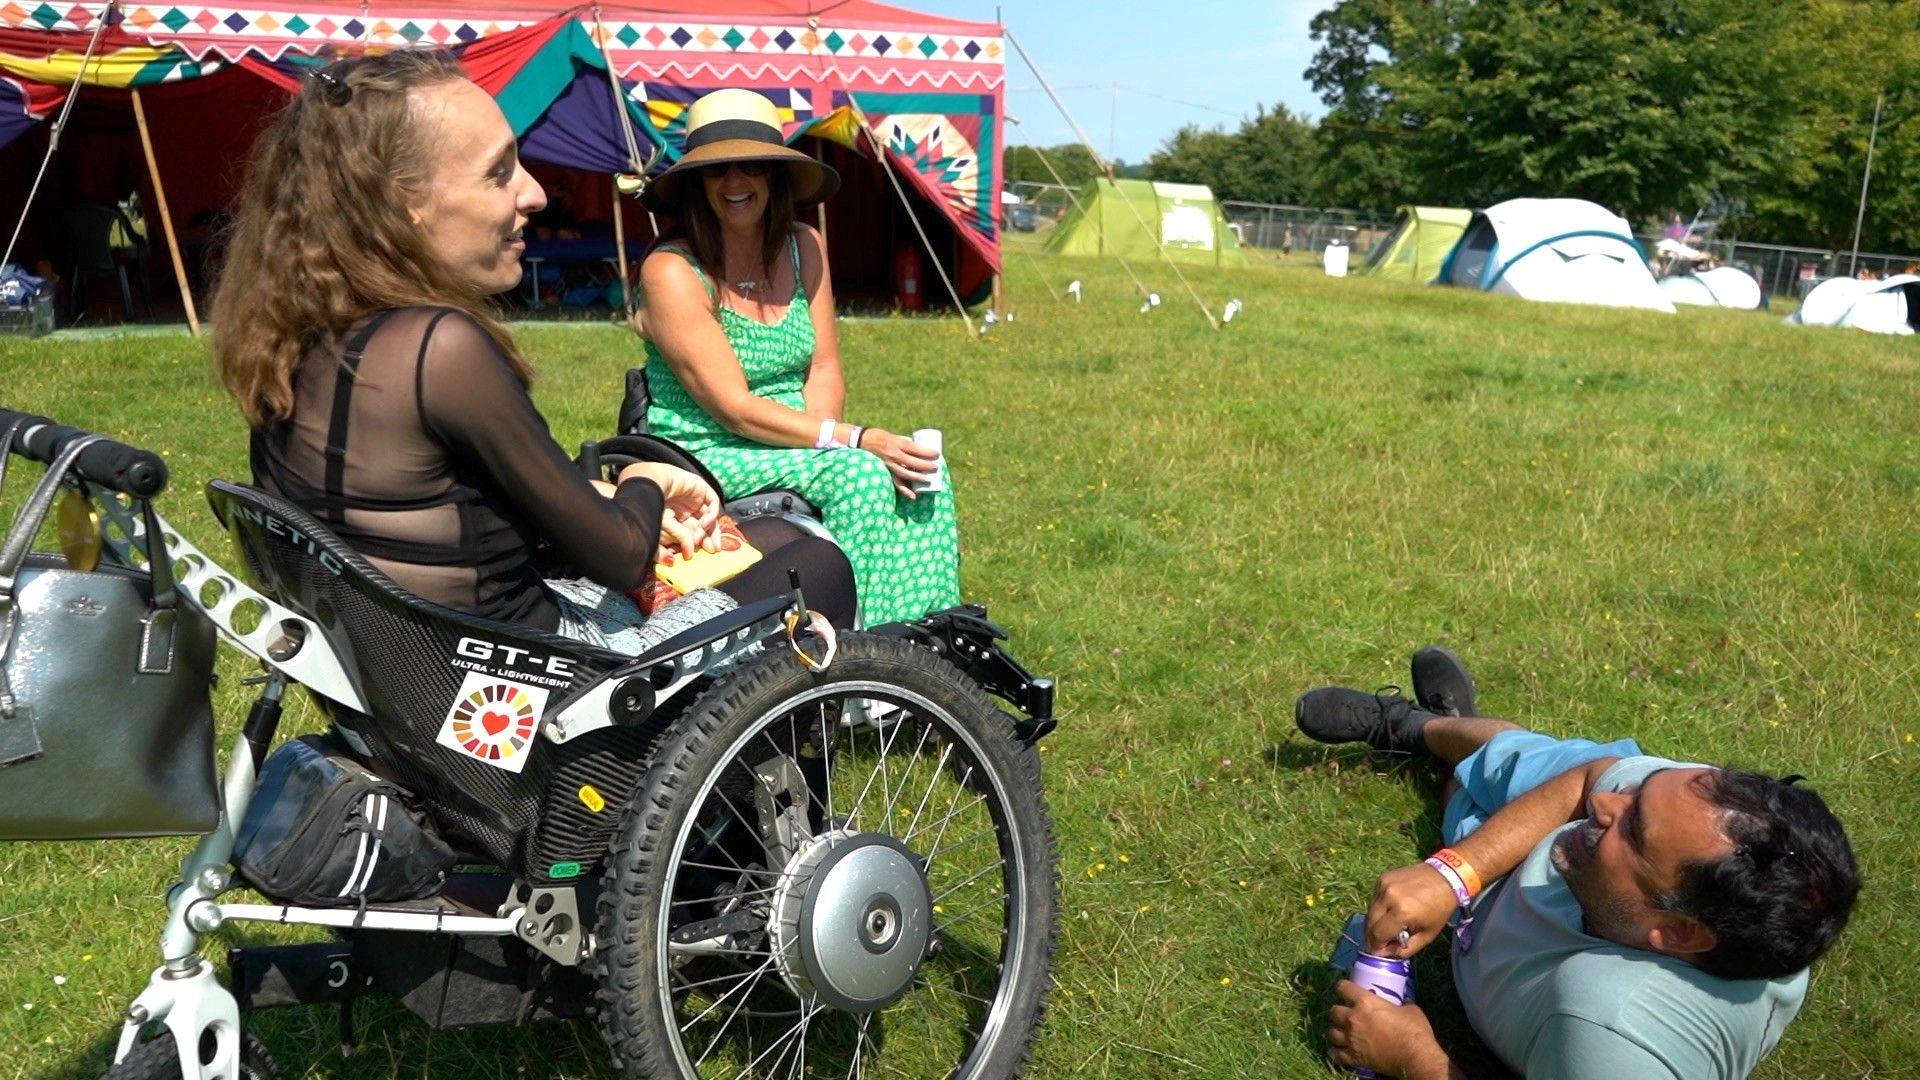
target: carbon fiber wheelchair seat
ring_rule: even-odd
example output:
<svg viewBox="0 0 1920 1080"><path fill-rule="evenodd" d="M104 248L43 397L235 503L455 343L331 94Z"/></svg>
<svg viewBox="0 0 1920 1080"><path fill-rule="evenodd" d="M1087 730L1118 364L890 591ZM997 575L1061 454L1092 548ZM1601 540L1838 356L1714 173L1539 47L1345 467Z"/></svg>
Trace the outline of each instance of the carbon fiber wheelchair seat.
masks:
<svg viewBox="0 0 1920 1080"><path fill-rule="evenodd" d="M315 694L335 726L373 768L419 796L447 839L535 883L563 880L604 857L617 815L593 810L576 794L585 787L602 794L605 806L623 806L639 779L664 719L650 715L659 662L701 641L728 636L787 607L785 598L749 605L666 643L638 660L525 626L497 622L436 605L409 594L303 510L257 488L214 480L208 487L208 500L262 594L311 621L368 707L364 713ZM614 722L558 742L546 721L599 689L615 711ZM282 639L282 649L312 648L312 643Z"/></svg>

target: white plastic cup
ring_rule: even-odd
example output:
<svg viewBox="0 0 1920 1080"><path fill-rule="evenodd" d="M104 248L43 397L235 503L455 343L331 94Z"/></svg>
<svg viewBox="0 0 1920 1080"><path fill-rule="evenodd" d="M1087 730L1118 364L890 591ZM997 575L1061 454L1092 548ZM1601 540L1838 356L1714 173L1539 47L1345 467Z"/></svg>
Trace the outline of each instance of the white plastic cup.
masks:
<svg viewBox="0 0 1920 1080"><path fill-rule="evenodd" d="M936 466L936 472L930 480L915 483L913 487L916 493L925 493L943 491L947 489L947 484L941 471L945 467L942 433L940 429L925 428L915 430L911 437L913 442L920 447L931 450L939 456Z"/></svg>

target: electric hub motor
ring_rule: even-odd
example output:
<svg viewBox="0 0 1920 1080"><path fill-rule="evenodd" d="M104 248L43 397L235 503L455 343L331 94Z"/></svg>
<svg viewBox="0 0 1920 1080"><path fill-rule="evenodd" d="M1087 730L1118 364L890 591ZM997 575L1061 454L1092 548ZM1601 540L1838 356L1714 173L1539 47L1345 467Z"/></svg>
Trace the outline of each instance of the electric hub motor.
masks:
<svg viewBox="0 0 1920 1080"><path fill-rule="evenodd" d="M803 1000L817 996L826 1005L857 1014L873 1013L902 996L912 985L932 942L932 895L918 859L903 843L889 835L838 830L812 838L788 863L773 898L770 926L774 957L784 979Z"/></svg>

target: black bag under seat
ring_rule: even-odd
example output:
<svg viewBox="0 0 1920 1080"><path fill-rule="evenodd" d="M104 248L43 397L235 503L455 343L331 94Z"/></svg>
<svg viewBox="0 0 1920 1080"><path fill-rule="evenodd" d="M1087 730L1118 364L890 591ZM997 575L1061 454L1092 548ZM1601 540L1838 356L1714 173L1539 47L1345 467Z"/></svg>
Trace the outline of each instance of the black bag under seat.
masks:
<svg viewBox="0 0 1920 1080"><path fill-rule="evenodd" d="M348 906L419 899L435 894L457 861L453 849L436 835L405 789L365 769L333 736L309 735L287 742L267 758L236 839L234 861L245 881L278 902L318 906Z"/></svg>

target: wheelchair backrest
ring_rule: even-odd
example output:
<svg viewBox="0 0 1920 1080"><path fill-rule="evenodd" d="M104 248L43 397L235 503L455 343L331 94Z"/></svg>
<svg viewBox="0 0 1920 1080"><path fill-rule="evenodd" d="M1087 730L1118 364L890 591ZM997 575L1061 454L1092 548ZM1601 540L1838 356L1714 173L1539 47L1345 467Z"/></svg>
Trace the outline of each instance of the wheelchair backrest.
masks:
<svg viewBox="0 0 1920 1080"><path fill-rule="evenodd" d="M568 879L604 854L615 814L589 810L574 793L587 786L604 796L603 806L618 807L637 781L652 734L639 727L612 727L557 745L541 737L541 721L617 668L630 663L630 658L548 633L444 608L407 593L298 506L254 487L215 481L208 486L209 500L261 593L313 622L323 641L287 642L283 647L332 649L368 706L367 716L323 699L322 706L371 766L420 797L448 838L536 881Z"/></svg>

